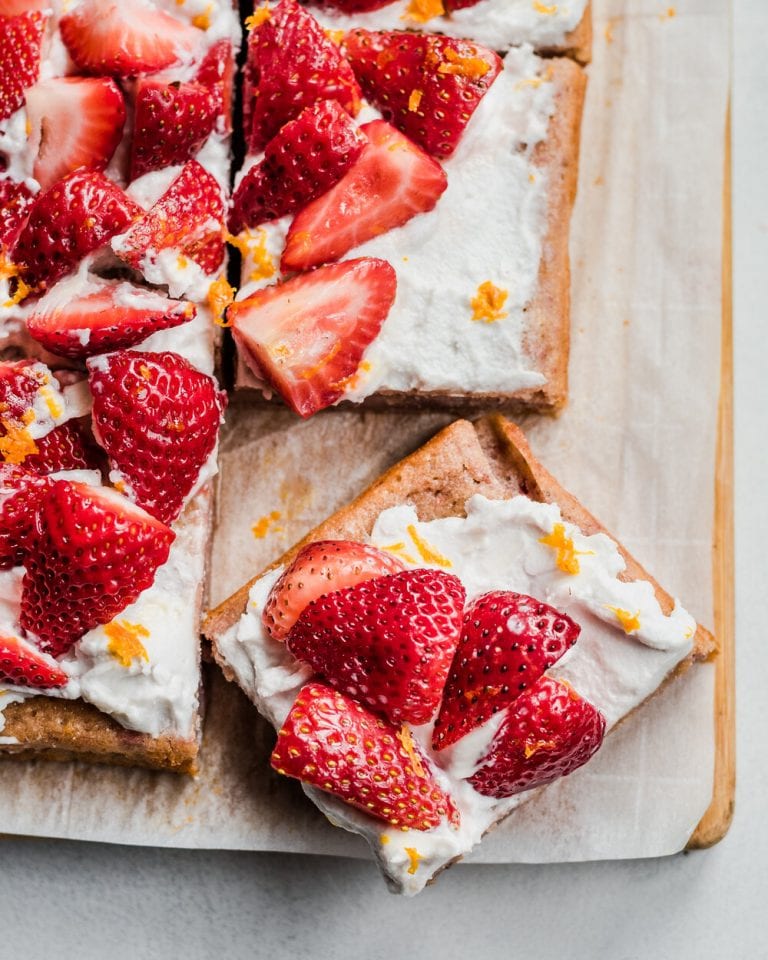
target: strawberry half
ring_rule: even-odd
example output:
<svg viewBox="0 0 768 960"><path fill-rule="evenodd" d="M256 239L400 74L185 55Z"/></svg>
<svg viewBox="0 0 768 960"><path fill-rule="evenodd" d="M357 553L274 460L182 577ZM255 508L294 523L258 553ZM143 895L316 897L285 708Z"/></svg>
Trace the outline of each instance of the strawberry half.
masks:
<svg viewBox="0 0 768 960"><path fill-rule="evenodd" d="M41 81L27 92L27 111L31 128L30 143L37 145L37 155L32 174L44 190L62 177L81 167L102 170L107 166L121 138L126 115L125 104L121 91L113 80L105 78L86 78L66 77Z"/></svg>
<svg viewBox="0 0 768 960"><path fill-rule="evenodd" d="M233 334L245 360L258 376L268 382L298 415L307 417L339 400L358 368L365 350L377 335L394 301L396 290L396 273L387 261L369 258L362 258L328 266L263 289L246 300L234 302L227 311Z"/></svg>
<svg viewBox="0 0 768 960"><path fill-rule="evenodd" d="M403 571L404 565L398 558L374 547L353 541L337 540L315 541L303 547L273 586L262 613L262 623L272 639L280 641L285 639L303 610L310 602L327 593L350 587L367 580Z"/></svg>
<svg viewBox="0 0 768 960"><path fill-rule="evenodd" d="M40 474L47 474L65 470L98 469L100 465L99 451L95 447L92 440L77 421L68 420L53 429L44 436L36 440L37 453L24 457L23 466Z"/></svg>
<svg viewBox="0 0 768 960"><path fill-rule="evenodd" d="M476 108L504 66L498 54L470 41L400 31L376 32L358 29L350 32L345 39L345 51L367 98L380 109L383 116L430 154L445 159L453 153Z"/></svg>
<svg viewBox="0 0 768 960"><path fill-rule="evenodd" d="M393 722L427 723L437 710L460 634L465 592L460 580L451 574L431 569L414 569L370 580L320 596L305 607L286 639L287 647L297 658L308 663L334 687L352 696Z"/></svg>
<svg viewBox="0 0 768 960"><path fill-rule="evenodd" d="M433 735L433 748L439 750L457 741L507 706L535 682L576 643L581 629L571 618L545 603L528 596L508 591L493 591L476 598L465 611L460 642L451 669Z"/></svg>
<svg viewBox="0 0 768 960"><path fill-rule="evenodd" d="M194 79L208 88L214 96L217 112L222 119L221 129L225 134L231 131L231 122L235 64L232 46L230 40L222 39L213 44L202 59Z"/></svg>
<svg viewBox="0 0 768 960"><path fill-rule="evenodd" d="M118 186L98 171L76 170L34 198L27 222L21 232L14 251L14 260L22 266L24 281L42 291L63 275L72 270L90 253L107 243L111 237L125 230L142 211Z"/></svg>
<svg viewBox="0 0 768 960"><path fill-rule="evenodd" d="M207 273L214 274L224 260L224 223L225 211L221 188L215 178L194 159L186 164L167 190L153 206L137 220L114 247L116 253L134 268L147 270L146 259L149 264L165 249L172 249L194 261Z"/></svg>
<svg viewBox="0 0 768 960"><path fill-rule="evenodd" d="M96 354L124 348L140 343L156 331L176 327L191 320L196 314L196 307L190 302L171 300L155 291L137 287L127 282L95 281L89 283L87 294L77 295L66 281L56 285L39 301L27 318L27 327L30 335L52 353L74 359L82 359Z"/></svg>
<svg viewBox="0 0 768 960"><path fill-rule="evenodd" d="M63 654L86 632L114 618L152 584L157 568L167 560L174 533L159 521L112 490L59 480L52 484L41 500L33 533L28 539L25 552L25 574L22 587L20 623L23 629L36 637L42 650L55 656Z"/></svg>
<svg viewBox="0 0 768 960"><path fill-rule="evenodd" d="M588 761L601 745L605 731L605 718L590 702L582 698L567 683L544 676L535 685L525 692L511 705L482 765L469 779L474 789L486 796L504 798L551 782L570 773Z"/></svg>
<svg viewBox="0 0 768 960"><path fill-rule="evenodd" d="M404 224L416 215L432 210L447 186L447 178L440 165L388 123L380 119L361 126L369 141L356 161L341 180L326 193L306 206L295 218L288 233L280 267L286 272L303 270L338 259L349 251L371 239Z"/></svg>
<svg viewBox="0 0 768 960"><path fill-rule="evenodd" d="M127 496L165 523L170 523L179 515L187 496L196 484L202 468L215 446L227 396L218 390L212 377L202 374L183 358L171 352L157 353L124 351L89 361L91 391L93 395L93 426L96 439L108 455L111 469L119 473Z"/></svg>
<svg viewBox="0 0 768 960"><path fill-rule="evenodd" d="M131 180L151 171L184 163L198 152L213 130L220 110L219 98L205 85L198 82L171 82L150 78L137 81L135 111L130 171Z"/></svg>
<svg viewBox="0 0 768 960"><path fill-rule="evenodd" d="M271 139L285 123L296 118L306 106L320 100L335 100L354 117L360 108L360 90L351 68L336 45L326 35L315 19L294 0L280 0L267 19L252 31L249 37L244 109L250 130L246 132L250 151L256 153Z"/></svg>
<svg viewBox="0 0 768 960"><path fill-rule="evenodd" d="M334 100L318 102L304 109L296 119L284 125L276 136L265 147L263 161L249 169L234 192L229 223L229 230L235 235L245 227L252 227L295 211L325 192L342 177L359 156L366 141L346 111Z"/></svg>
<svg viewBox="0 0 768 960"><path fill-rule="evenodd" d="M48 480L24 466L0 463L0 569L9 569L24 563L24 544L32 529L40 500L50 484Z"/></svg>
<svg viewBox="0 0 768 960"><path fill-rule="evenodd" d="M199 46L200 35L196 29L172 17L152 4L136 0L83 0L72 12L62 17L59 25L61 36L74 62L82 72L121 78L160 71L186 57Z"/></svg>
<svg viewBox="0 0 768 960"><path fill-rule="evenodd" d="M64 687L68 682L69 678L65 672L34 648L17 637L1 632L0 637L0 682L19 687L27 687L39 689L52 689Z"/></svg>
<svg viewBox="0 0 768 960"><path fill-rule="evenodd" d="M459 817L450 799L437 784L413 742L406 726L400 730L370 713L353 700L320 683L312 682L302 688L281 730L270 763L279 774L292 777L330 793L371 816L403 829L428 830L447 819L457 826Z"/></svg>
<svg viewBox="0 0 768 960"><path fill-rule="evenodd" d="M8 258L8 253L14 246L25 221L34 196L25 182L17 182L8 178L1 178L0 183L0 257Z"/></svg>
<svg viewBox="0 0 768 960"><path fill-rule="evenodd" d="M25 90L35 83L39 74L42 41L47 17L43 12L31 11L27 5L24 11L15 16L0 16L0 121L7 119L24 104Z"/></svg>

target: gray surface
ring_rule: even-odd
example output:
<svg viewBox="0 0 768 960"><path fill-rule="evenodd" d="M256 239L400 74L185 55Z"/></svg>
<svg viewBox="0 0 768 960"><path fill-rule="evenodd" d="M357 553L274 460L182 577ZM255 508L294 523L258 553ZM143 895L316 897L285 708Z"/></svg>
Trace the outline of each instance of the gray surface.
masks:
<svg viewBox="0 0 768 960"><path fill-rule="evenodd" d="M768 790L764 707L768 653L764 611L768 502L768 388L765 375L765 317L768 289L768 66L763 50L768 30L768 4L763 0L740 0L736 5L735 121L736 263L737 545L739 760L736 819L728 837L713 850L656 861L536 867L458 867L414 902L386 895L370 865L349 861L270 855L169 851L41 841L5 841L0 848L0 955L28 960L154 958L250 957L376 960L380 958L536 958L749 960L768 957L765 899L768 892L768 827L764 809Z"/></svg>

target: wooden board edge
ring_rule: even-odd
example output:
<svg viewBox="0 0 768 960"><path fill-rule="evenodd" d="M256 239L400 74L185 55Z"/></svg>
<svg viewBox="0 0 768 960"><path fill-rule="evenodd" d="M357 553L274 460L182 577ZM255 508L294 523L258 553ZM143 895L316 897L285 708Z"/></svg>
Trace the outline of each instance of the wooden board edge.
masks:
<svg viewBox="0 0 768 960"><path fill-rule="evenodd" d="M687 844L687 849L700 849L712 846L725 836L733 819L735 790L735 619L734 550L733 435L732 253L731 174L731 109L729 100L726 117L723 208L722 317L721 388L719 405L715 475L715 514L713 556L714 625L720 648L715 664L715 695L714 699L715 755L713 793L712 801Z"/></svg>

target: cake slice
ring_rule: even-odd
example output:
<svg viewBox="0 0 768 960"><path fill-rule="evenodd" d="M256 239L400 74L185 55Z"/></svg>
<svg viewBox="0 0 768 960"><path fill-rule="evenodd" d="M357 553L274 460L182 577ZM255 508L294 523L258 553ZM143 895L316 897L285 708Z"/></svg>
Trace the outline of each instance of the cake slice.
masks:
<svg viewBox="0 0 768 960"><path fill-rule="evenodd" d="M504 59L474 42L427 34L351 30L339 49L292 0L281 0L251 31L245 81L246 135L251 151L236 183L230 227L244 256L241 287L227 315L238 349L236 386L279 396L304 417L328 405L346 402L410 406L500 403L514 409L555 413L566 400L570 323L568 237L577 178L580 122L586 79L579 65L566 58L544 60L527 47L510 49ZM372 282L347 278L337 287L338 269L350 260L389 264L397 280L394 301L379 296ZM275 68L297 76L297 92L288 105L263 79ZM322 85L290 66L311 41ZM354 323L356 299L375 300L382 316L366 326ZM280 40L281 63L273 66L264 52ZM299 396L307 382L315 388L316 402L306 405ZM344 296L313 299L321 283ZM303 143L313 143L314 156L305 156Z"/></svg>
<svg viewBox="0 0 768 960"><path fill-rule="evenodd" d="M495 414L473 423L459 419L402 462L208 615L204 630L227 677L237 682L280 733L272 762L276 770L299 778L306 793L333 823L365 836L391 888L415 894L445 866L470 851L493 825L545 784L585 763L612 729L668 681L715 651L715 641L535 459L519 429ZM334 739L340 731L353 737L340 755ZM368 759L356 755L355 738L366 745Z"/></svg>

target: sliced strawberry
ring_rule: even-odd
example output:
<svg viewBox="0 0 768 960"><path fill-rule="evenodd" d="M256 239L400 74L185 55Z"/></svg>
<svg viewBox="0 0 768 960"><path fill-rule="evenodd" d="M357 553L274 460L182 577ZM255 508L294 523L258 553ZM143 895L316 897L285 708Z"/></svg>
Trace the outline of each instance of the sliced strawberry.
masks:
<svg viewBox="0 0 768 960"><path fill-rule="evenodd" d="M380 109L384 117L430 154L445 159L453 153L476 108L503 68L502 61L496 53L469 41L400 31L376 32L358 29L350 32L345 39L346 53L367 98Z"/></svg>
<svg viewBox="0 0 768 960"><path fill-rule="evenodd" d="M0 463L0 569L9 569L24 563L24 544L32 529L40 500L50 484L47 479L24 466Z"/></svg>
<svg viewBox="0 0 768 960"><path fill-rule="evenodd" d="M374 11L391 4L394 0L316 0L317 5L328 8L336 9L348 14Z"/></svg>
<svg viewBox="0 0 768 960"><path fill-rule="evenodd" d="M7 257L8 253L14 246L25 221L34 196L25 182L17 182L8 178L1 178L0 183L0 257Z"/></svg>
<svg viewBox="0 0 768 960"><path fill-rule="evenodd" d="M457 741L507 706L534 683L577 641L581 628L571 618L545 603L528 596L508 591L494 591L476 598L465 610L461 638L445 689L443 701L433 732L433 748L438 750Z"/></svg>
<svg viewBox="0 0 768 960"><path fill-rule="evenodd" d="M247 300L234 302L227 310L234 337L246 362L279 393L290 407L302 417L308 417L340 399L350 379L356 372L366 349L378 334L395 298L396 274L390 264L382 260L362 258L325 267L259 291Z"/></svg>
<svg viewBox="0 0 768 960"><path fill-rule="evenodd" d="M212 377L202 374L183 358L171 352L159 353L123 351L89 362L91 390L93 394L93 423L96 439L108 454L111 468L119 473L127 496L164 522L170 523L179 515L187 496L196 484L202 468L215 446L227 396L218 390Z"/></svg>
<svg viewBox="0 0 768 960"><path fill-rule="evenodd" d="M190 302L171 300L157 292L134 286L128 282L92 281L84 295L75 295L66 281L56 285L39 301L27 318L27 327L31 336L52 353L74 359L83 359L93 355L136 345L157 331L178 326L192 319L196 314L196 307Z"/></svg>
<svg viewBox="0 0 768 960"><path fill-rule="evenodd" d="M293 561L273 586L262 614L262 621L267 631L273 639L281 641L285 639L303 610L312 601L329 592L346 588L371 579L399 572L404 569L403 563L391 554L354 541L328 540L313 542L302 548Z"/></svg>
<svg viewBox="0 0 768 960"><path fill-rule="evenodd" d="M329 683L394 722L427 723L437 710L460 634L465 592L460 580L451 574L431 569L415 569L376 578L320 596L304 608L285 641L296 658L306 662Z"/></svg>
<svg viewBox="0 0 768 960"><path fill-rule="evenodd" d="M106 167L121 139L126 113L124 100L121 91L113 80L105 78L60 77L39 82L27 92L27 111L31 129L30 143L36 145L37 155L32 174L44 190L62 177L81 167L101 170Z"/></svg>
<svg viewBox="0 0 768 960"><path fill-rule="evenodd" d="M39 75L42 42L47 16L43 12L31 11L28 5L24 11L15 16L0 16L0 121L7 119L24 104L25 90L34 84Z"/></svg>
<svg viewBox="0 0 768 960"><path fill-rule="evenodd" d="M40 503L34 532L27 542L21 604L20 626L36 637L42 650L56 656L63 654L85 633L99 625L110 621L152 584L157 568L166 561L175 534L169 528L114 491L60 480L52 484Z"/></svg>
<svg viewBox="0 0 768 960"><path fill-rule="evenodd" d="M214 128L219 111L219 103L215 94L204 84L196 82L171 82L150 78L137 81L137 87L130 174L132 180L148 172L170 166L182 164L195 155L205 142Z"/></svg>
<svg viewBox="0 0 768 960"><path fill-rule="evenodd" d="M64 687L69 679L68 675L53 662L19 638L2 631L0 635L0 682L19 687L27 687L39 689L52 689Z"/></svg>
<svg viewBox="0 0 768 960"><path fill-rule="evenodd" d="M136 269L146 269L145 259L151 263L164 249L172 249L194 261L207 273L214 274L224 260L224 223L225 211L221 188L213 176L194 159L187 163L162 196L143 216L134 223L114 251Z"/></svg>
<svg viewBox="0 0 768 960"><path fill-rule="evenodd" d="M42 291L64 274L74 269L83 258L108 242L111 237L124 230L143 211L118 186L98 171L76 170L36 197L14 251L14 260L22 266L25 281Z"/></svg>
<svg viewBox="0 0 768 960"><path fill-rule="evenodd" d="M482 0L443 0L446 11L450 12L459 9L463 9L472 7L478 4Z"/></svg>
<svg viewBox="0 0 768 960"><path fill-rule="evenodd" d="M234 193L228 229L236 235L245 227L253 227L297 210L325 192L342 177L358 157L367 141L345 111L333 100L319 102L304 109L296 119L287 123L265 147L263 160L248 171Z"/></svg>
<svg viewBox="0 0 768 960"><path fill-rule="evenodd" d="M7 17L12 17L32 11L39 11L51 8L50 0L0 0L0 16Z"/></svg>
<svg viewBox="0 0 768 960"><path fill-rule="evenodd" d="M92 441L76 421L69 420L53 429L44 436L36 440L37 453L27 456L24 460L24 466L41 474L47 474L65 470L95 469L99 467L99 451L94 448Z"/></svg>
<svg viewBox="0 0 768 960"><path fill-rule="evenodd" d="M483 795L499 798L507 797L551 782L570 773L588 761L601 745L605 730L605 717L566 683L544 675L536 684L519 696L509 708L481 766L469 779L473 787Z"/></svg>
<svg viewBox="0 0 768 960"><path fill-rule="evenodd" d="M362 810L369 815L403 829L428 830L446 820L458 825L458 814L449 796L444 793L430 773L427 762L413 742L407 727L399 729L371 714L352 699L320 683L312 682L302 688L281 730L270 763L278 773L295 778L341 798L345 802Z"/></svg>
<svg viewBox="0 0 768 960"><path fill-rule="evenodd" d="M231 41L223 39L214 43L209 49L201 61L195 77L196 81L206 86L212 93L215 99L218 115L223 118L222 132L230 132L231 126L235 61Z"/></svg>
<svg viewBox="0 0 768 960"><path fill-rule="evenodd" d="M338 259L352 249L379 235L404 224L413 217L433 209L448 183L442 167L385 121L372 121L361 128L369 140L356 162L333 188L304 208L295 218L288 232L281 265L285 272L303 270Z"/></svg>
<svg viewBox="0 0 768 960"><path fill-rule="evenodd" d="M59 27L62 38L74 62L81 71L93 74L126 77L159 71L189 56L199 45L201 36L196 29L172 17L152 4L137 0L82 0L72 12L62 17Z"/></svg>
<svg viewBox="0 0 768 960"><path fill-rule="evenodd" d="M335 100L354 116L360 108L360 91L351 68L336 45L326 35L315 19L294 0L280 0L265 20L251 32L249 39L245 94L249 97L243 107L251 130L246 132L251 152L257 152L271 139L285 123L297 117L305 107L319 100Z"/></svg>

